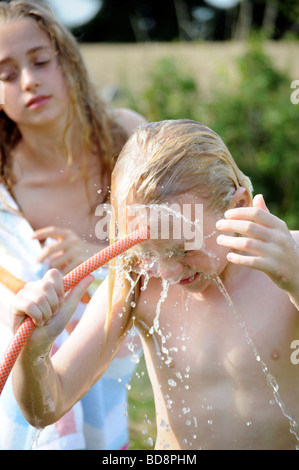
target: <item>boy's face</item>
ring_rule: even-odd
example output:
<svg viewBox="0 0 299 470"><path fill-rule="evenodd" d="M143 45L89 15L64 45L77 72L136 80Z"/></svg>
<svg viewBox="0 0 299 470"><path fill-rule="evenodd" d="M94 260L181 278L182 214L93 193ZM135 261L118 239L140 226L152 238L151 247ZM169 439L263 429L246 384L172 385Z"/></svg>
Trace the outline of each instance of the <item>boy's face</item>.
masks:
<svg viewBox="0 0 299 470"><path fill-rule="evenodd" d="M200 292L205 289L215 275L220 275L227 265L226 255L227 251L216 243L216 239L219 234L215 225L220 216L211 213L205 200L196 195L188 193L176 198L176 204L171 200L166 208L160 210L161 206L155 206L149 213L147 220L151 233L151 239L144 242L136 248L137 254L141 262L141 267L152 276L160 277L168 281L179 285L191 292ZM170 223L167 230L167 221ZM178 209L175 214L174 209Z"/></svg>
<svg viewBox="0 0 299 470"><path fill-rule="evenodd" d="M46 123L56 119L60 113L64 113L67 107L68 97L66 84L54 50L46 33L42 31L33 19L23 19L18 21L0 25L0 84L4 89L4 103L1 107L10 119L20 126Z"/></svg>

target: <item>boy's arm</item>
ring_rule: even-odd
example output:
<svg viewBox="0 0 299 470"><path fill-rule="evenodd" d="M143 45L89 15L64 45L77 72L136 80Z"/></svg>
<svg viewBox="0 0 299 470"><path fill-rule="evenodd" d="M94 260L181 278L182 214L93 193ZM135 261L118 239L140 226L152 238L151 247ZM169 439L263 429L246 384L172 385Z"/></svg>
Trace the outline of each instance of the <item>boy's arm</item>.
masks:
<svg viewBox="0 0 299 470"><path fill-rule="evenodd" d="M107 281L103 282L88 305L81 320L71 335L53 357L51 357L51 347L56 337L64 329L76 307L83 293L91 282L91 276L83 280L68 294L64 302L61 298L63 293L63 285L62 276L55 270L51 270L46 275L44 279L35 283L30 283L17 297L12 309L13 318L17 319L14 324L16 329L24 314L31 316L39 324L24 347L13 369L13 382L15 395L21 410L26 420L36 427L43 427L55 422L69 410L89 389L106 369L122 341L121 335L125 332L129 322L130 308L127 316L125 310L127 303L123 301L119 292L113 312L111 333L107 339L104 326L108 307L108 288ZM123 316L114 313L122 310Z"/></svg>
<svg viewBox="0 0 299 470"><path fill-rule="evenodd" d="M253 207L243 207L230 210L225 213L225 219L217 222L216 226L219 231L240 233L241 237L222 235L217 239L218 244L228 247L237 251L228 253L227 259L231 262L237 265L244 266L262 271L270 277L278 286L286 291L295 307L299 310L299 232L291 233L284 222L269 212L262 196L258 194L253 201Z"/></svg>

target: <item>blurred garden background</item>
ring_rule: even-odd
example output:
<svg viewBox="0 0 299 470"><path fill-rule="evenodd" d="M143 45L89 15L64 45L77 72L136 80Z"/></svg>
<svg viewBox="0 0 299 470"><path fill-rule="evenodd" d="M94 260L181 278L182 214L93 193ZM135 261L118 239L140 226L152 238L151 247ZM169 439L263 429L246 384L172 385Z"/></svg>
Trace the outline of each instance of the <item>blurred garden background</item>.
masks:
<svg viewBox="0 0 299 470"><path fill-rule="evenodd" d="M88 69L100 95L105 100L116 106L130 107L141 113L149 121L165 119L190 118L204 122L221 135L240 167L251 179L256 193L263 193L271 211L285 219L291 229L299 226L299 201L298 192L299 158L298 120L299 110L299 0L291 0L89 0L43 0L49 3L60 18L72 31L79 40Z"/></svg>
<svg viewBox="0 0 299 470"><path fill-rule="evenodd" d="M251 178L255 193L263 193L269 209L287 222L290 229L299 228L299 7L299 0L184 0L129 0L125 1L107 0L46 0L79 40L88 69L100 95L113 105L132 108L144 115L148 121L167 119L188 118L198 120L208 125L221 135L241 169ZM155 438L155 415L150 386L142 357L129 389L129 413L131 421L131 449L152 448Z"/></svg>

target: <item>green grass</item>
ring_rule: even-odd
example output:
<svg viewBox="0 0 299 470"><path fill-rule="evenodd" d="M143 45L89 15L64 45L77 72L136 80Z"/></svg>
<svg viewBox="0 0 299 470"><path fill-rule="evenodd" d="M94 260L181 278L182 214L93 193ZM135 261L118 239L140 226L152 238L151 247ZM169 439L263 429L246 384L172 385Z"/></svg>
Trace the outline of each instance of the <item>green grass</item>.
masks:
<svg viewBox="0 0 299 470"><path fill-rule="evenodd" d="M152 390L143 356L142 356L130 383L131 387L128 393L128 408L129 420L130 442L130 450L153 450L156 439L156 422L155 409Z"/></svg>

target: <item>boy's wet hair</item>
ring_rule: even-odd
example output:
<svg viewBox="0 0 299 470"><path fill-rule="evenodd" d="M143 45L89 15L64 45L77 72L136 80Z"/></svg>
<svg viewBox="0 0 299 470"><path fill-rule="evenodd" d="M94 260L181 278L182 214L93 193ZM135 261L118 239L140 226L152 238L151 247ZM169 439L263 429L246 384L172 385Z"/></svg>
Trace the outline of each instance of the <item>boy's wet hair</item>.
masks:
<svg viewBox="0 0 299 470"><path fill-rule="evenodd" d="M114 206L125 201L144 204L158 204L170 202L175 197L187 192L193 192L206 199L206 206L216 213L223 213L232 200L235 192L240 187L244 187L251 200L252 188L250 179L240 170L223 141L215 132L201 123L186 119L151 123L141 127L134 133L123 148L113 174L112 183L112 194Z"/></svg>

